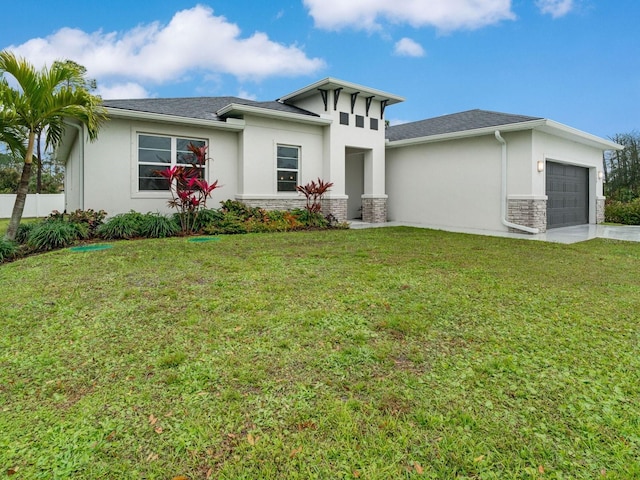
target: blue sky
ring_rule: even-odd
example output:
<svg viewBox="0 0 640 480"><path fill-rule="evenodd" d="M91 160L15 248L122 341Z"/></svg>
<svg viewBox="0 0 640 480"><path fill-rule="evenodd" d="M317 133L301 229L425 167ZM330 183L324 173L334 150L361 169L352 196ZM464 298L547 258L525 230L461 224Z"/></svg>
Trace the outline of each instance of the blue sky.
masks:
<svg viewBox="0 0 640 480"><path fill-rule="evenodd" d="M406 101L387 109L387 118L396 124L476 108L545 117L603 137L640 129L640 44L636 31L640 13L638 0L273 0L138 1L128 0L62 0L58 1L22 0L2 3L3 26L0 30L0 49L10 49L39 66L67 57L87 67L90 76L98 80L99 92L104 98L211 96L233 95L260 100L273 100L323 78L334 77L404 96Z"/></svg>

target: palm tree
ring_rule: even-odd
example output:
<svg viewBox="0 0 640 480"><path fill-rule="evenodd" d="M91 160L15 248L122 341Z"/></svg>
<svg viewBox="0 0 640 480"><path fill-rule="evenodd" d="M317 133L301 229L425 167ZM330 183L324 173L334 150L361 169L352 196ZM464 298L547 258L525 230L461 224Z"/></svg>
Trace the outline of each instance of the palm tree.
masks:
<svg viewBox="0 0 640 480"><path fill-rule="evenodd" d="M6 145L11 153L23 157L25 152L23 141L23 133L18 126L16 120L15 112L4 107L6 103L3 97L3 93L7 91L7 84L6 79L0 77L0 142Z"/></svg>
<svg viewBox="0 0 640 480"><path fill-rule="evenodd" d="M0 53L0 75L11 75L17 84L17 88L10 87L5 77L0 84L0 118L4 117L14 131L23 132L26 147L24 151L24 165L11 218L6 234L7 239L14 240L23 213L32 167L35 142L40 132L46 131L46 145L55 148L60 142L65 129L64 119L77 120L87 128L89 139L95 140L102 122L106 119L106 113L101 104L101 98L90 93L87 88L87 81L84 77L84 69L73 62L55 62L50 69L45 67L38 71L24 59L18 58L11 52L4 51Z"/></svg>

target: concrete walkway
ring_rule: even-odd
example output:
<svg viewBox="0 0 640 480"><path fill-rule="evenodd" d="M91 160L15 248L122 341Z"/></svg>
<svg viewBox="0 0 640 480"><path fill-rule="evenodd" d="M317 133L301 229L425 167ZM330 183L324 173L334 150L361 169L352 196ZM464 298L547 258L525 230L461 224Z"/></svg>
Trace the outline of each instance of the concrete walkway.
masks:
<svg viewBox="0 0 640 480"><path fill-rule="evenodd" d="M539 234L514 233L499 231L460 228L398 222L389 222L377 224L354 221L349 222L352 229L375 228L393 226L407 226L471 234L544 241L567 244L575 243L596 238L604 238L627 241L640 242L640 226L615 226L595 225L591 224L551 229L545 233Z"/></svg>

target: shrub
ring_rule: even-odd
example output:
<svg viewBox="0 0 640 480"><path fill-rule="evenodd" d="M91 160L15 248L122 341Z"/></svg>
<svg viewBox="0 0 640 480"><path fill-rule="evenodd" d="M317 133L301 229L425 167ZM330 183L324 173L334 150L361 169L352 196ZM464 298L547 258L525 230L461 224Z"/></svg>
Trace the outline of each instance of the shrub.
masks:
<svg viewBox="0 0 640 480"><path fill-rule="evenodd" d="M203 232L206 228L219 222L223 219L224 213L219 210L215 209L204 209L199 212L198 216L194 219L193 224L193 232Z"/></svg>
<svg viewBox="0 0 640 480"><path fill-rule="evenodd" d="M68 215L68 221L72 223L87 224L90 237L91 236L95 236L96 231L103 222L108 213L103 210L96 211L92 209L83 210L78 209Z"/></svg>
<svg viewBox="0 0 640 480"><path fill-rule="evenodd" d="M217 221L208 225L202 229L204 233L213 235L220 234L241 234L248 233L247 222L234 213L228 212L224 212L221 218Z"/></svg>
<svg viewBox="0 0 640 480"><path fill-rule="evenodd" d="M76 224L61 220L53 219L55 220L48 220L38 224L30 231L26 242L29 247L37 251L45 251L60 248L64 248L69 246L81 239L86 239L89 235L87 226L82 224Z"/></svg>
<svg viewBox="0 0 640 480"><path fill-rule="evenodd" d="M222 202L221 203L222 207L221 208L222 212L225 213L231 214L237 217L241 220L244 221L248 220L252 218L262 218L266 212L265 210L258 207L251 207L241 202L233 200L227 200Z"/></svg>
<svg viewBox="0 0 640 480"><path fill-rule="evenodd" d="M191 143L186 147L190 153L181 157L181 162L188 162L191 166L173 166L157 172L161 176L167 179L172 198L168 203L170 207L176 208L183 234L193 233L194 225L201 211L206 209L206 202L214 190L219 187L217 180L211 184L201 178L206 163L209 159L206 145L198 146Z"/></svg>
<svg viewBox="0 0 640 480"><path fill-rule="evenodd" d="M15 257L18 251L18 244L15 242L6 239L0 236L0 263L6 262L6 261L10 260Z"/></svg>
<svg viewBox="0 0 640 480"><path fill-rule="evenodd" d="M296 190L301 193L306 197L306 204L305 209L312 213L317 213L321 211L322 205L322 200L324 196L329 190L333 186L333 182L325 182L318 177L317 182L313 180L303 186L297 186Z"/></svg>
<svg viewBox="0 0 640 480"><path fill-rule="evenodd" d="M20 244L26 244L29 236L32 230L43 222L36 223L38 222L31 222L29 223L20 223L17 230L16 235L16 241Z"/></svg>
<svg viewBox="0 0 640 480"><path fill-rule="evenodd" d="M605 206L605 221L615 223L619 223L629 225L640 225L640 197L630 202L608 201Z"/></svg>
<svg viewBox="0 0 640 480"><path fill-rule="evenodd" d="M97 232L99 236L105 239L129 239L141 236L141 225L144 221L143 214L133 211L130 212L116 215L103 224L98 227Z"/></svg>
<svg viewBox="0 0 640 480"><path fill-rule="evenodd" d="M299 222L304 226L308 228L325 228L329 226L329 221L319 212L314 212L310 210L306 209L294 209L292 212L296 217Z"/></svg>
<svg viewBox="0 0 640 480"><path fill-rule="evenodd" d="M180 226L173 219L160 214L148 213L142 216L139 227L139 235L148 238L164 238L173 236L180 231Z"/></svg>
<svg viewBox="0 0 640 480"><path fill-rule="evenodd" d="M264 211L262 217L260 218L253 217L246 222L248 231L251 232L282 232L295 230L303 227L303 223L299 222L295 215L288 211L274 210L272 211Z"/></svg>

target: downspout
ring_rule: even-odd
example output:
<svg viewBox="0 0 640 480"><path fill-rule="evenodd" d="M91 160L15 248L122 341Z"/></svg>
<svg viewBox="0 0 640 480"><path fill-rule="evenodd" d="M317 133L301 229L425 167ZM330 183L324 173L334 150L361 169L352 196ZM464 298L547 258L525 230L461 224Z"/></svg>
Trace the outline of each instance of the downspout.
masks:
<svg viewBox="0 0 640 480"><path fill-rule="evenodd" d="M506 217L507 207L507 143L501 135L499 130L495 130L495 137L501 144L502 169L501 170L502 175L501 182L501 221L504 226L534 234L540 233L539 229L522 225L520 225L507 221Z"/></svg>
<svg viewBox="0 0 640 480"><path fill-rule="evenodd" d="M85 162L84 153L84 129L82 125L78 125L74 123L64 122L65 125L73 127L78 130L79 134L80 153L79 170L79 192L80 204L79 206L81 210L84 210L84 160ZM66 209L66 197L65 199L65 211Z"/></svg>

